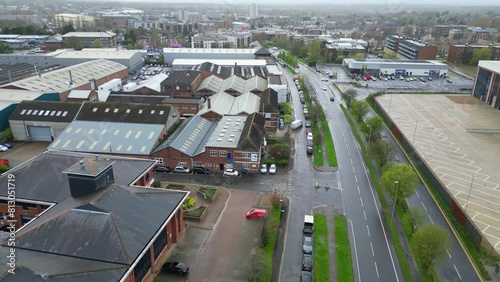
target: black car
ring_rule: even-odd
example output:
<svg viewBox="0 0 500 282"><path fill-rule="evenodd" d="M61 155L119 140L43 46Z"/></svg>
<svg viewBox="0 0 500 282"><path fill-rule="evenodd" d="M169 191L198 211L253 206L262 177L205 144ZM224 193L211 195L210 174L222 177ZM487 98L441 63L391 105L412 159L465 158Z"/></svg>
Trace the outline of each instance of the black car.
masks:
<svg viewBox="0 0 500 282"><path fill-rule="evenodd" d="M313 265L313 259L311 255L305 254L303 255L302 270L305 271L312 271Z"/></svg>
<svg viewBox="0 0 500 282"><path fill-rule="evenodd" d="M312 273L307 271L302 271L301 274L301 278L300 278L301 280L299 281L304 282L310 282L314 281L312 279Z"/></svg>
<svg viewBox="0 0 500 282"><path fill-rule="evenodd" d="M170 274L174 274L184 276L188 275L189 271L189 267L187 264L180 262L166 262L162 267L161 271L164 273Z"/></svg>
<svg viewBox="0 0 500 282"><path fill-rule="evenodd" d="M157 167L153 168L153 172L155 172L170 173L172 171L169 167L165 166L155 166Z"/></svg>
<svg viewBox="0 0 500 282"><path fill-rule="evenodd" d="M207 168L201 167L193 167L193 172L194 174L198 174L209 175L210 173L210 172Z"/></svg>
<svg viewBox="0 0 500 282"><path fill-rule="evenodd" d="M330 99L330 101L334 101L335 100L333 96L331 96Z"/></svg>

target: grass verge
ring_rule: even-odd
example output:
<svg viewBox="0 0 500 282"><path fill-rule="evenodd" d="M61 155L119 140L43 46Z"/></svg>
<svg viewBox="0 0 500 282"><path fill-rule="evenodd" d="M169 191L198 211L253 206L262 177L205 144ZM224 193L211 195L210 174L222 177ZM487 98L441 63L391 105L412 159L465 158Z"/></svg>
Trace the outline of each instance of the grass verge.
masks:
<svg viewBox="0 0 500 282"><path fill-rule="evenodd" d="M313 161L314 165L319 166L323 166L324 162L323 157L323 152L322 143L319 141L313 141ZM313 122L312 125L313 140L321 140L319 128L318 124L315 122Z"/></svg>
<svg viewBox="0 0 500 282"><path fill-rule="evenodd" d="M267 244L261 245L258 249L256 258L254 262L253 269L253 279L250 281L259 282L267 282L271 281L272 277L273 261L274 252L277 239L281 213L281 208L277 207L272 207L270 215L267 221L266 232L267 240Z"/></svg>
<svg viewBox="0 0 500 282"><path fill-rule="evenodd" d="M328 241L327 218L325 215L319 214L314 214L314 221L315 225L313 237L314 241L313 242L314 249L313 256L313 273L314 281L320 282L325 281L330 281L330 272L329 268L330 262L329 250Z"/></svg>
<svg viewBox="0 0 500 282"><path fill-rule="evenodd" d="M349 242L347 222L345 216L335 216L334 219L335 232L336 250L337 275L338 281L354 281L354 275L351 254L350 246ZM327 279L322 281L328 281Z"/></svg>
<svg viewBox="0 0 500 282"><path fill-rule="evenodd" d="M356 127L353 121L347 111L343 105L340 106L342 110L351 127L355 137L360 145L363 157L368 168L372 182L375 186L378 197L382 206L384 210L383 214L387 222L390 218L390 214L386 211L388 206L384 196L382 188L380 183L378 180L377 174L370 159L369 159L366 148L363 142L359 132ZM397 231L393 224L388 225L392 236L391 237L398 259L403 276L405 281L413 281L412 277L406 257L404 252L401 246L401 243Z"/></svg>
<svg viewBox="0 0 500 282"><path fill-rule="evenodd" d="M296 74L295 70L288 65L286 65L286 67L291 73L295 75Z"/></svg>
<svg viewBox="0 0 500 282"><path fill-rule="evenodd" d="M328 165L331 167L337 167L338 163L337 162L336 154L331 132L330 131L328 123L326 120L322 120L321 123L321 128L322 128L325 145L327 151Z"/></svg>

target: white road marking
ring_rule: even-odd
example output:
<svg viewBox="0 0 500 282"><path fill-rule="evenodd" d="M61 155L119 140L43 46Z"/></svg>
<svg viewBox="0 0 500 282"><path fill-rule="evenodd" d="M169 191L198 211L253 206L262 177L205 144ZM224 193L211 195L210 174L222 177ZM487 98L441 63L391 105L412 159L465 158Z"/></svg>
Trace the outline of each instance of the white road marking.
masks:
<svg viewBox="0 0 500 282"><path fill-rule="evenodd" d="M363 208L364 207L362 198L360 196L361 207Z"/></svg>
<svg viewBox="0 0 500 282"><path fill-rule="evenodd" d="M448 249L446 247L446 251L449 257L450 259L451 257L451 255Z"/></svg>
<svg viewBox="0 0 500 282"><path fill-rule="evenodd" d="M360 190L359 185L357 185L358 193L359 194L360 194Z"/></svg>
<svg viewBox="0 0 500 282"><path fill-rule="evenodd" d="M354 166L352 167L353 173L355 173L355 171Z"/></svg>
<svg viewBox="0 0 500 282"><path fill-rule="evenodd" d="M370 240L371 252L372 250L372 255L375 256L374 254L374 250L372 242Z"/></svg>
<svg viewBox="0 0 500 282"><path fill-rule="evenodd" d="M356 263L358 275L358 281L361 282L361 277L360 273L359 264L358 256L356 244L355 233L353 227L352 221L350 219L349 222L350 223L353 237L354 248L355 250Z"/></svg>
<svg viewBox="0 0 500 282"><path fill-rule="evenodd" d="M356 175L354 176L355 178L355 182L358 183L358 181Z"/></svg>
<svg viewBox="0 0 500 282"><path fill-rule="evenodd" d="M422 205L425 211L427 211L427 210L423 202L421 202Z"/></svg>
<svg viewBox="0 0 500 282"><path fill-rule="evenodd" d="M462 280L462 278L455 264L453 265L455 269L455 270L457 273L460 280Z"/></svg>
<svg viewBox="0 0 500 282"><path fill-rule="evenodd" d="M366 222L367 220L367 219L365 210L363 210L364 218Z"/></svg>
<svg viewBox="0 0 500 282"><path fill-rule="evenodd" d="M416 193L417 196L420 200L420 197L417 191Z"/></svg>
<svg viewBox="0 0 500 282"><path fill-rule="evenodd" d="M428 215L429 218L432 223L434 224L434 222L430 215Z"/></svg>
<svg viewBox="0 0 500 282"><path fill-rule="evenodd" d="M369 227L370 226L366 225L368 236L371 237Z"/></svg>
<svg viewBox="0 0 500 282"><path fill-rule="evenodd" d="M377 264L378 263L374 262L377 275L377 278L380 278L378 269Z"/></svg>
<svg viewBox="0 0 500 282"><path fill-rule="evenodd" d="M350 159L351 165L353 165L353 162L351 158Z"/></svg>

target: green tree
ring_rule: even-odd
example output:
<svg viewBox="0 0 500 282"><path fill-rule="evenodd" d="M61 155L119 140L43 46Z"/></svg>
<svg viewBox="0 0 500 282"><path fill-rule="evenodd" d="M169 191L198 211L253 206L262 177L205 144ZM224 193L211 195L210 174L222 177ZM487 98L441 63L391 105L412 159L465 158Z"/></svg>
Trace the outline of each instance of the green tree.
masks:
<svg viewBox="0 0 500 282"><path fill-rule="evenodd" d="M469 64L473 66L477 66L480 59L481 60L490 60L491 58L491 50L488 48L481 48L481 49L474 51L473 54L472 58Z"/></svg>
<svg viewBox="0 0 500 282"><path fill-rule="evenodd" d="M63 45L64 48L68 48L81 49L82 47L80 39L77 37L72 36L65 39Z"/></svg>
<svg viewBox="0 0 500 282"><path fill-rule="evenodd" d="M313 40L311 43L310 47L309 45L308 64L309 66L313 66L317 64L319 62L321 53L321 41L319 40Z"/></svg>
<svg viewBox="0 0 500 282"><path fill-rule="evenodd" d="M91 47L94 48L103 48L103 43L98 39L96 39L92 42Z"/></svg>
<svg viewBox="0 0 500 282"><path fill-rule="evenodd" d="M370 108L366 102L362 100L361 101L353 100L351 103L351 112L354 116L355 117L357 122L359 123L359 122L363 121L363 120L370 110Z"/></svg>
<svg viewBox="0 0 500 282"><path fill-rule="evenodd" d="M161 42L161 39L159 35L155 32L154 31L150 37L150 42L149 42L151 47L159 47Z"/></svg>
<svg viewBox="0 0 500 282"><path fill-rule="evenodd" d="M0 54L7 54L12 53L12 51L9 47L8 45L3 42L0 42Z"/></svg>
<svg viewBox="0 0 500 282"><path fill-rule="evenodd" d="M74 27L72 23L69 24L64 26L63 25L62 34L65 34L70 32L74 32L75 31Z"/></svg>
<svg viewBox="0 0 500 282"><path fill-rule="evenodd" d="M402 30L402 33L405 35L412 35L414 32L414 30L412 26L404 26Z"/></svg>
<svg viewBox="0 0 500 282"><path fill-rule="evenodd" d="M380 167L384 167L388 164L389 164L392 159L395 155L397 149L394 144L387 140L378 140L369 144L369 149L372 154L378 161L378 163Z"/></svg>
<svg viewBox="0 0 500 282"><path fill-rule="evenodd" d="M448 232L443 228L433 224L429 224L424 227L416 231L413 237L412 246L413 252L420 263L425 274L428 273L440 260L444 259L448 249L450 249L450 240Z"/></svg>
<svg viewBox="0 0 500 282"><path fill-rule="evenodd" d="M419 227L421 225L424 223L427 216L426 212L421 208L419 207L411 207L405 215L410 225L410 235L413 235L414 233Z"/></svg>
<svg viewBox="0 0 500 282"><path fill-rule="evenodd" d="M366 138L368 138L374 141L374 140L378 139L383 128L383 123L382 119L378 116L374 116L365 120L365 126L362 127L364 135L365 133Z"/></svg>
<svg viewBox="0 0 500 282"><path fill-rule="evenodd" d="M384 187L393 198L397 189L397 196L396 194L397 201L401 203L407 198L411 196L415 193L418 183L418 178L412 167L406 164L395 164L387 171L382 175L382 182ZM396 185L396 181L400 183Z"/></svg>
<svg viewBox="0 0 500 282"><path fill-rule="evenodd" d="M350 108L351 106L351 101L356 97L357 93L357 91L355 89L351 88L348 89L342 93L343 98L346 100L347 107Z"/></svg>

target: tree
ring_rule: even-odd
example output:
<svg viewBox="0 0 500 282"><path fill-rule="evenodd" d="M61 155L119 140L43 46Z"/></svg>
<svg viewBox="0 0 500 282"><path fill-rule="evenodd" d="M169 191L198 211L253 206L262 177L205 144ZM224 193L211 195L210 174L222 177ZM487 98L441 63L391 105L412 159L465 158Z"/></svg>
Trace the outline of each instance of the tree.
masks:
<svg viewBox="0 0 500 282"><path fill-rule="evenodd" d="M450 249L450 241L448 232L443 228L433 224L429 224L424 227L416 231L413 237L413 252L420 263L424 272L427 273L431 269L442 259L446 257L447 250Z"/></svg>
<svg viewBox="0 0 500 282"><path fill-rule="evenodd" d="M64 48L68 48L81 49L82 47L80 39L77 37L72 36L65 39L63 45Z"/></svg>
<svg viewBox="0 0 500 282"><path fill-rule="evenodd" d="M413 27L409 26L404 26L402 30L402 33L405 35L412 35L414 32Z"/></svg>
<svg viewBox="0 0 500 282"><path fill-rule="evenodd" d="M351 102L355 97L357 95L357 91L355 89L351 88L348 88L342 95L343 97L346 101L348 109L349 108L351 107Z"/></svg>
<svg viewBox="0 0 500 282"><path fill-rule="evenodd" d="M357 122L361 122L368 113L371 110L366 102L361 100L361 101L354 100L354 101L350 102L352 103L351 108L351 112L354 116L355 117Z"/></svg>
<svg viewBox="0 0 500 282"><path fill-rule="evenodd" d="M74 32L75 31L74 27L72 23L69 24L64 26L63 25L62 34L65 34L70 32Z"/></svg>
<svg viewBox="0 0 500 282"><path fill-rule="evenodd" d="M387 171L382 175L382 182L384 187L391 196L394 197L397 188L397 193L396 197L399 202L403 202L407 198L414 194L418 184L418 179L417 174L413 171L412 167L406 164L396 164ZM394 183L397 181L399 184Z"/></svg>
<svg viewBox="0 0 500 282"><path fill-rule="evenodd" d="M369 150L378 161L379 162L379 166L382 167L386 166L392 159L395 155L397 148L390 141L386 140L378 140L369 144Z"/></svg>
<svg viewBox="0 0 500 282"><path fill-rule="evenodd" d="M160 36L155 32L154 31L150 37L150 47L158 47L160 46L161 40Z"/></svg>
<svg viewBox="0 0 500 282"><path fill-rule="evenodd" d="M309 66L313 66L317 63L319 62L321 53L321 41L317 39L312 41L310 47L309 45L308 64Z"/></svg>
<svg viewBox="0 0 500 282"><path fill-rule="evenodd" d="M488 48L482 48L473 52L472 58L470 61L470 65L475 66L477 66L480 59L481 60L490 60L491 58L491 50Z"/></svg>
<svg viewBox="0 0 500 282"><path fill-rule="evenodd" d="M381 118L377 116L373 116L365 120L365 126L361 129L363 129L363 132L367 138L372 140L376 140L378 139L383 128L383 122Z"/></svg>
<svg viewBox="0 0 500 282"><path fill-rule="evenodd" d="M103 43L98 39L96 39L92 42L91 47L94 48L103 48Z"/></svg>
<svg viewBox="0 0 500 282"><path fill-rule="evenodd" d="M409 211L405 214L406 218L410 225L410 235L413 235L414 233L418 228L418 227L424 223L427 216L426 212L423 209L419 207L410 207Z"/></svg>
<svg viewBox="0 0 500 282"><path fill-rule="evenodd" d="M10 50L9 46L3 42L0 42L0 54L7 54L12 53L12 50Z"/></svg>

